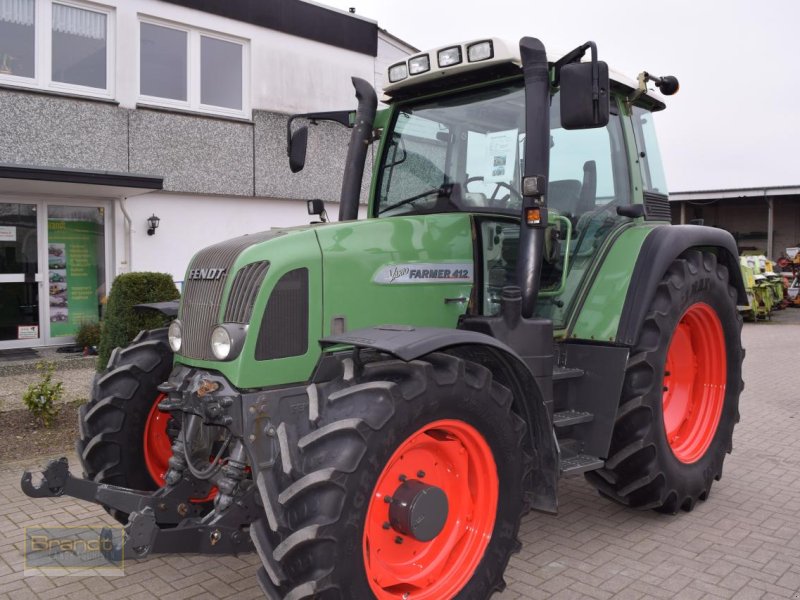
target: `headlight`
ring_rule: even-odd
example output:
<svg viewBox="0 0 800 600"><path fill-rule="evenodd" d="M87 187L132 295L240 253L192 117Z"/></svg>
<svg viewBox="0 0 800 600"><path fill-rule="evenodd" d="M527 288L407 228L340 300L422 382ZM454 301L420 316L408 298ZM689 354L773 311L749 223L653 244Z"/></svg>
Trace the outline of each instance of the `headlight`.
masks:
<svg viewBox="0 0 800 600"><path fill-rule="evenodd" d="M244 346L248 325L235 323L224 323L217 326L212 330L210 342L213 355L219 360L233 360L238 356Z"/></svg>
<svg viewBox="0 0 800 600"><path fill-rule="evenodd" d="M232 346L232 340L230 335L226 329L222 326L218 326L212 331L211 340L211 344L212 352L218 360L226 360L230 354Z"/></svg>
<svg viewBox="0 0 800 600"><path fill-rule="evenodd" d="M176 319L171 322L168 329L168 341L171 348L175 353L180 351L182 344L182 325L180 321Z"/></svg>

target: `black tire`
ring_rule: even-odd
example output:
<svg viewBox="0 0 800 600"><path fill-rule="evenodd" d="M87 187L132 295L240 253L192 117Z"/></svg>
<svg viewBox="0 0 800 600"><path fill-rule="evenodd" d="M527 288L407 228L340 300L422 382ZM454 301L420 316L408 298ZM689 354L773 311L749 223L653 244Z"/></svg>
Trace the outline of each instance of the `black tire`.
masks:
<svg viewBox="0 0 800 600"><path fill-rule="evenodd" d="M361 374L349 380L344 373L330 383L313 386L308 418L280 425L275 432L281 452L272 468L262 471L259 483L267 518L251 525L251 534L263 564L257 576L268 598L368 599L374 597L367 578L362 547L366 516L375 484L392 454L412 433L439 419L456 419L467 423L482 435L494 454L499 480L499 493L497 515L490 541L476 569L456 597L482 600L505 586L502 576L511 554L520 548L517 536L522 515L528 511L522 483L532 461L521 449L526 430L525 422L511 410L512 398L510 391L493 380L491 372L479 365L444 354L434 354L417 361L380 360L365 365Z"/></svg>
<svg viewBox="0 0 800 600"><path fill-rule="evenodd" d="M79 419L80 438L77 444L77 449L84 471L84 476L95 481L145 491L154 490L160 487L149 474L144 457L144 434L147 418L159 393L156 387L168 379L173 363L173 353L167 341L167 328L139 332L130 346L115 349L112 353L106 371L95 376L89 402L80 408ZM122 523L127 523L127 514L109 508L109 513Z"/></svg>
<svg viewBox="0 0 800 600"><path fill-rule="evenodd" d="M681 510L691 511L697 502L708 497L713 481L721 478L724 458L732 449L732 432L739 419L738 404L742 388L741 367L744 354L741 344L742 319L736 308L736 292L729 282L727 267L718 263L715 254L691 250L674 261L659 284L628 362L608 459L603 469L585 474L587 478L603 495L632 507L674 514ZM678 460L667 439L663 414L663 402L666 358L673 334L687 309L697 303L703 303L711 307L721 323L726 355L725 392L719 421L708 446L696 460L689 462Z"/></svg>

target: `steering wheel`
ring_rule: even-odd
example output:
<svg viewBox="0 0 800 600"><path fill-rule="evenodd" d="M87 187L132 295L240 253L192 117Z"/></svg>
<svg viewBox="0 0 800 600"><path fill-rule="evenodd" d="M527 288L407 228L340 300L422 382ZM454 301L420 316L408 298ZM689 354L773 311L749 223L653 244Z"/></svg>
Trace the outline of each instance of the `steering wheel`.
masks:
<svg viewBox="0 0 800 600"><path fill-rule="evenodd" d="M496 182L491 182L495 184L495 188L489 198L489 206L496 207L502 207L507 205L511 197L514 197L519 202L519 206L521 206L523 198L519 191L514 188L510 185L502 181L498 181ZM465 189L468 189L469 183L477 181L484 181L484 176L474 176L467 179L465 183ZM507 189L509 193L501 198L497 198L497 193L503 188Z"/></svg>

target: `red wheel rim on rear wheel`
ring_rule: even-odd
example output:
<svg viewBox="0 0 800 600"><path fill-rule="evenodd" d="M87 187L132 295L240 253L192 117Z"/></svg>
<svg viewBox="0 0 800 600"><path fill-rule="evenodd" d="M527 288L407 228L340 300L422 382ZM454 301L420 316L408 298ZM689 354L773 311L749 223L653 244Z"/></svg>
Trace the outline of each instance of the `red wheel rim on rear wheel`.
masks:
<svg viewBox="0 0 800 600"><path fill-rule="evenodd" d="M497 513L499 485L496 466L491 449L483 436L471 425L459 420L439 420L425 426L406 439L392 455L379 477L369 502L363 541L363 552L367 577L373 593L380 600L411 598L415 600L435 600L454 597L468 582L481 561L490 541ZM448 503L447 519L441 532L431 541L424 542L400 534L389 525L389 505L384 498L391 496L404 480L403 476L440 488L446 494Z"/></svg>
<svg viewBox="0 0 800 600"><path fill-rule="evenodd" d="M168 462L172 454L172 442L167 432L168 421L171 415L167 412L163 412L158 409L158 404L166 398L166 394L158 394L147 418L144 435L144 457L146 466L150 475L159 488L165 486L165 476L169 467Z"/></svg>
<svg viewBox="0 0 800 600"><path fill-rule="evenodd" d="M169 459L172 455L172 441L167 433L168 422L171 417L170 413L159 410L158 405L166 398L166 394L159 394L156 399L150 411L145 425L143 450L146 467L155 484L162 488L166 483L165 476L169 468ZM194 503L202 503L210 501L216 496L218 491L217 487L212 487L208 495L203 498L192 498L188 501Z"/></svg>
<svg viewBox="0 0 800 600"><path fill-rule="evenodd" d="M668 442L675 457L683 463L693 463L700 459L708 449L718 428L724 402L727 372L725 340L720 320L713 308L706 303L698 302L689 307L681 318L673 334L668 351L665 367L662 405L665 430Z"/></svg>

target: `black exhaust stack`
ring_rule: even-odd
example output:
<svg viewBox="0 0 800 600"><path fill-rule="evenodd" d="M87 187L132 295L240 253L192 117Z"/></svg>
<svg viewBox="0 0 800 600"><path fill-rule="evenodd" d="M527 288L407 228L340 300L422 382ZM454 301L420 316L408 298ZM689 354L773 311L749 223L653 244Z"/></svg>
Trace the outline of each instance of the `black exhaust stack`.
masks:
<svg viewBox="0 0 800 600"><path fill-rule="evenodd" d="M523 317L530 318L533 314L540 286L547 215L546 201L550 143L550 91L549 70L545 47L540 40L525 36L520 41L520 48L525 86L526 110L526 134L524 148L523 196L517 277L522 294L521 312Z"/></svg>
<svg viewBox="0 0 800 600"><path fill-rule="evenodd" d="M357 220L361 188L368 147L372 139L372 132L377 106L377 96L373 87L367 81L353 76L352 81L358 101L358 105L346 159L340 199L339 221Z"/></svg>

